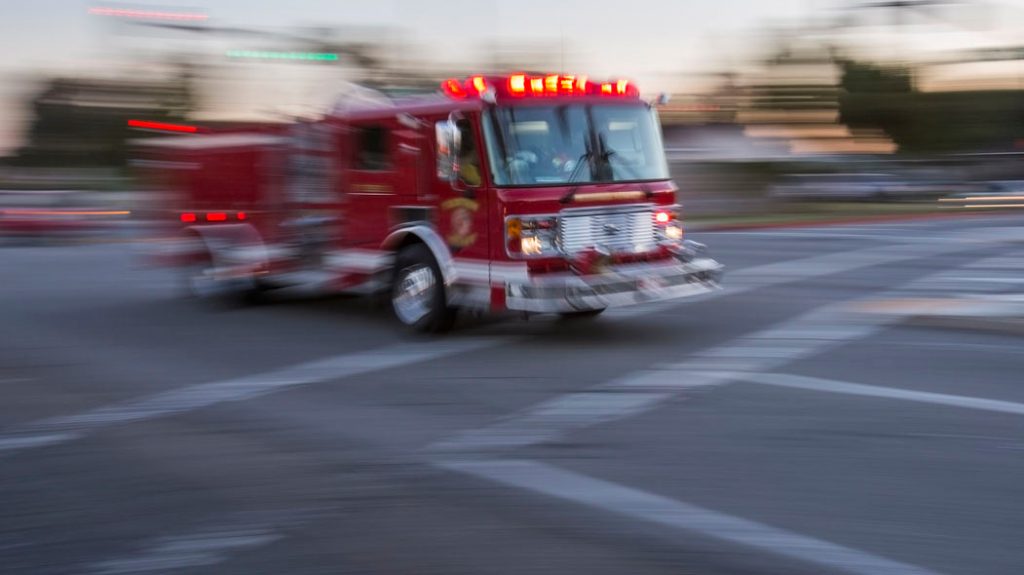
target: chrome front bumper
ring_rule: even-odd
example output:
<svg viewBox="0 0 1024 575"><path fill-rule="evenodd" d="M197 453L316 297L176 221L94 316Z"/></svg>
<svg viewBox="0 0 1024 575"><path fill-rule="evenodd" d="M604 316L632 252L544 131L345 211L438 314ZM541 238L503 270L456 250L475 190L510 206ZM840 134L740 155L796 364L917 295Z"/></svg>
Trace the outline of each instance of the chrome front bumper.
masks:
<svg viewBox="0 0 1024 575"><path fill-rule="evenodd" d="M506 307L511 310L540 313L558 313L602 309L699 295L719 288L723 266L711 258L699 256L688 260L665 263L618 266L608 273L586 276L567 273L545 275L525 283L510 283L506 285Z"/></svg>

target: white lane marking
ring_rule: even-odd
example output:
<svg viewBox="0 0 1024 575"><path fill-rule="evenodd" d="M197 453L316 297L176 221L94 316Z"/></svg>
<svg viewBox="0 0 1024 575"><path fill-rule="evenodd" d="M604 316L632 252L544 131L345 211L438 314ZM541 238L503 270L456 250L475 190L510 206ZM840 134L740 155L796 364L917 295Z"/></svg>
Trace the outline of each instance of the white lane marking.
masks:
<svg viewBox="0 0 1024 575"><path fill-rule="evenodd" d="M653 366L601 384L588 390L564 395L533 405L491 425L463 431L429 446L427 450L451 452L523 447L553 441L573 431L630 417L656 408L663 402L687 390L733 383L742 374L776 369L797 359L814 355L852 340L869 336L899 319L891 316L871 316L864 318L865 324L853 324L847 310L849 302L824 305L792 319L739 338L728 343L702 350L683 362ZM572 408L571 417L565 415L566 405ZM598 402L591 397L605 398Z"/></svg>
<svg viewBox="0 0 1024 575"><path fill-rule="evenodd" d="M473 338L475 339L405 343L343 355L293 366L279 370L221 381L194 385L75 415L58 417L42 420L11 430L0 436L0 451L46 446L76 439L105 427L169 416L218 404L245 400L280 391L286 388L354 376L376 371L405 366L497 345L509 338Z"/></svg>
<svg viewBox="0 0 1024 575"><path fill-rule="evenodd" d="M94 565L92 571L96 575L120 575L161 571L170 571L218 564L227 559L227 553L234 550L261 546L280 539L282 535L256 530L239 530L198 534L192 537L172 538L158 545L139 556L106 561Z"/></svg>
<svg viewBox="0 0 1024 575"><path fill-rule="evenodd" d="M76 433L53 433L38 435L0 437L0 452L7 450L14 450L50 446L77 439L81 436Z"/></svg>
<svg viewBox="0 0 1024 575"><path fill-rule="evenodd" d="M427 450L445 452L477 452L488 449L519 448L553 441L573 431L633 416L657 408L660 403L688 390L732 383L750 374L774 370L799 359L813 356L855 340L866 338L901 320L899 315L851 315L852 301L842 301L821 306L794 318L738 338L725 344L705 349L678 363L657 365L599 385L586 391L559 396L527 408L491 425L463 431L429 446ZM933 275L916 279L881 295L867 296L873 299L932 284ZM571 418L559 415L558 406L566 404L589 407L576 409ZM587 398L597 392L609 397L597 408L591 405ZM613 399L617 393L621 399Z"/></svg>
<svg viewBox="0 0 1024 575"><path fill-rule="evenodd" d="M366 352L358 352L260 374L219 382L196 385L77 415L47 419L11 430L0 436L0 452L52 445L74 440L103 427L177 414L225 402L244 400L275 392L288 387L347 377L497 345L511 338L491 338L457 342L438 342L398 345ZM720 296L740 293L768 286L870 266L924 257L972 248L959 243L952 246L931 244L890 246L814 256L743 269L732 275L740 279L739 285L716 293ZM811 329L839 332L842 341L872 333L877 327L863 326L805 325L788 321L785 328L799 333ZM739 368L753 370L764 366L758 358L727 357L701 366L700 360L683 365L688 369L726 370ZM652 309L636 305L627 315L643 315L664 310L659 306ZM794 351L794 355L774 359L787 361L806 354ZM622 413L629 414L636 412L623 403ZM598 420L607 421L611 416L605 411Z"/></svg>
<svg viewBox="0 0 1024 575"><path fill-rule="evenodd" d="M526 460L460 460L435 463L441 468L466 474L498 483L678 530L692 532L827 568L857 575L937 575L935 571L881 557L870 553L742 518L733 516L637 489L598 479L538 462Z"/></svg>
<svg viewBox="0 0 1024 575"><path fill-rule="evenodd" d="M945 244L933 242L922 244L899 244L848 251L834 252L754 266L731 271L726 267L722 289L688 299L659 302L609 310L605 315L609 317L624 318L660 313L687 303L724 297L813 278L831 275L869 267L976 249L976 246L962 240Z"/></svg>
<svg viewBox="0 0 1024 575"><path fill-rule="evenodd" d="M973 282L1001 283L1012 284L1024 283L1024 278L1018 277L1003 277L989 276L985 277L967 276L950 276L946 278L952 281Z"/></svg>
<svg viewBox="0 0 1024 575"><path fill-rule="evenodd" d="M266 545L284 538L288 529L310 521L310 512L298 511L282 512L236 513L229 521L217 526L205 526L187 534L158 537L137 553L128 556L96 562L87 567L86 571L94 575L121 575L156 572L178 572L184 569L214 565L226 561L231 553Z"/></svg>
<svg viewBox="0 0 1024 575"><path fill-rule="evenodd" d="M753 383L825 392L903 400L1020 415L1024 415L1024 404L1007 401L911 390L847 382L821 378L787 374L767 373L748 373L735 375L741 380Z"/></svg>
<svg viewBox="0 0 1024 575"><path fill-rule="evenodd" d="M992 270L1011 270L1018 271L1024 268L1024 258L1020 255L1004 255L976 262L964 267L971 268L980 268Z"/></svg>
<svg viewBox="0 0 1024 575"><path fill-rule="evenodd" d="M58 444L78 438L84 434L109 425L127 423L180 413L228 401L239 401L274 392L286 387L350 376L391 367L397 367L446 355L497 345L500 341L477 339L447 351L442 343L420 344L403 344L377 351L360 352L286 368L272 372L218 382L196 385L121 404L76 415L48 419L10 431L0 436L0 452ZM905 245L894 254L890 253L895 246L839 253L833 253L749 268L736 273L746 284L709 294L713 296L729 295L785 282L883 263L894 257L901 259L923 257L937 250L931 247L907 253ZM668 305L630 307L621 315L641 315L659 312L680 302L664 302ZM721 365L708 365L706 369L722 369ZM633 413L623 403L623 413ZM549 431L554 428L550 425L545 428Z"/></svg>
<svg viewBox="0 0 1024 575"><path fill-rule="evenodd" d="M670 394L662 392L598 391L587 391L559 396L534 406L523 414L484 428L460 433L429 446L428 451L509 449L548 441L573 429L595 425L605 421L620 419L634 413L644 412L668 398Z"/></svg>

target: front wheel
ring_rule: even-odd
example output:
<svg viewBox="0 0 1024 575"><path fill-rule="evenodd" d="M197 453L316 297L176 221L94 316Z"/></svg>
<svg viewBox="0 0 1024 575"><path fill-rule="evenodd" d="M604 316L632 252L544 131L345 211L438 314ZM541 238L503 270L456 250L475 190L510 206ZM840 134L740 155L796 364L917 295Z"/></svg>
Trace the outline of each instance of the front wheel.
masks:
<svg viewBox="0 0 1024 575"><path fill-rule="evenodd" d="M438 264L427 247L422 244L414 244L401 250L396 259L395 274L391 290L391 305L396 318L407 327L420 332L440 332L449 329L455 321L455 311L447 305L444 285Z"/></svg>
<svg viewBox="0 0 1024 575"><path fill-rule="evenodd" d="M181 271L181 277L185 295L196 300L213 303L235 305L249 305L262 303L266 287L252 278L222 279L216 277L216 270L211 256L204 254L188 264Z"/></svg>

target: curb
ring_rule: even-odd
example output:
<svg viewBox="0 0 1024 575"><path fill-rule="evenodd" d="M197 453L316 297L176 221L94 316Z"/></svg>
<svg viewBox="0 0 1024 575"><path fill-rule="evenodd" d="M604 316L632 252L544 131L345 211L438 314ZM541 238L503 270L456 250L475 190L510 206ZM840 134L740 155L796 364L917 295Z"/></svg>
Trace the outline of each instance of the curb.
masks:
<svg viewBox="0 0 1024 575"><path fill-rule="evenodd" d="M967 330L972 331L991 332L1007 335L1024 336L1024 318L1018 317L997 318L993 317L974 317L934 315L936 316L909 316L905 323L909 325Z"/></svg>
<svg viewBox="0 0 1024 575"><path fill-rule="evenodd" d="M916 326L946 328L993 332L1014 335L1024 335L1024 305L1016 302L997 302L971 299L944 298L940 299L885 300L872 302L854 308L863 313L897 316L903 324Z"/></svg>

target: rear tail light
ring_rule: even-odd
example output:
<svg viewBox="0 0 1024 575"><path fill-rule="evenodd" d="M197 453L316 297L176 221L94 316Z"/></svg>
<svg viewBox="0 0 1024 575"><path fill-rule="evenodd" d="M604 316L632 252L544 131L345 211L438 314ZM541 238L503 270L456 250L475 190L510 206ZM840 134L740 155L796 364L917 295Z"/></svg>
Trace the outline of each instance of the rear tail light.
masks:
<svg viewBox="0 0 1024 575"><path fill-rule="evenodd" d="M192 212L185 212L180 214L179 218L182 223L195 223L202 219L208 222L225 222L232 218L242 221L249 219L249 214L244 211L238 211L232 216L227 212L209 212L204 214Z"/></svg>

